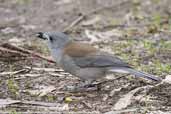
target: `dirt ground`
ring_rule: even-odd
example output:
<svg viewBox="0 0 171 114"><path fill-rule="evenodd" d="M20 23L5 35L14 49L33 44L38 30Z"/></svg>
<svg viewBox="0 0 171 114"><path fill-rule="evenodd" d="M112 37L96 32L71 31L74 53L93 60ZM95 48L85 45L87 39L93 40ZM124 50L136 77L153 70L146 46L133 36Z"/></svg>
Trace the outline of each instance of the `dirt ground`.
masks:
<svg viewBox="0 0 171 114"><path fill-rule="evenodd" d="M5 43L33 51L45 56L50 56L49 52L45 43L35 37L35 34L40 31L66 31L75 40L90 43L96 47L114 54L123 59L133 66L136 69L144 71L159 76L164 79L171 74L171 0L0 0L0 46ZM21 114L34 114L67 113L76 112L81 114L84 113L86 114L90 112L94 113L117 114L171 114L171 87L169 83L158 83L142 79L134 78L136 77L130 75L114 74L105 79L101 80L106 82L101 84L101 90L94 90L73 92L64 89L66 86L81 83L81 80L69 74L58 68L56 64L47 61L41 58L30 55L20 55L8 53L1 50L0 53L0 113ZM68 29L68 27L73 24L74 20L77 20L81 18L78 23Z"/></svg>

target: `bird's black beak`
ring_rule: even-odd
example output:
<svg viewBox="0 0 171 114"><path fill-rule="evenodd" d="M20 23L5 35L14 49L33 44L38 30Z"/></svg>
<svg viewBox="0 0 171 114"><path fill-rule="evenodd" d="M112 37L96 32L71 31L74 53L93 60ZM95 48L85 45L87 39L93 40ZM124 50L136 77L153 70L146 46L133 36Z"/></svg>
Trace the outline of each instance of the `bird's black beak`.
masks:
<svg viewBox="0 0 171 114"><path fill-rule="evenodd" d="M43 32L38 32L37 34L36 32L36 37L40 38L44 40L47 39L43 37L44 32L43 34Z"/></svg>

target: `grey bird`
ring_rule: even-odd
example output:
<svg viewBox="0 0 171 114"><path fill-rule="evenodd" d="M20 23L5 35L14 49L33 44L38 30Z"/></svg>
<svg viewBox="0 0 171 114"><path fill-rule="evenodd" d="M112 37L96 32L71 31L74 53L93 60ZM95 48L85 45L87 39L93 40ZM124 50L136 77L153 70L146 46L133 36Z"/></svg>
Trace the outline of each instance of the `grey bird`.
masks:
<svg viewBox="0 0 171 114"><path fill-rule="evenodd" d="M136 77L140 77L148 79L155 81L161 81L161 78L155 76L150 74L139 71L136 70L119 58L109 53L102 51L101 51L90 45L85 43L82 43L74 41L65 34L61 32L39 32L36 36L42 39L47 40L49 50L50 50L52 56L58 65L65 71L73 75L78 77L83 80L88 80L86 81L91 82L99 78L103 78L106 74L111 73L127 73L135 75Z"/></svg>

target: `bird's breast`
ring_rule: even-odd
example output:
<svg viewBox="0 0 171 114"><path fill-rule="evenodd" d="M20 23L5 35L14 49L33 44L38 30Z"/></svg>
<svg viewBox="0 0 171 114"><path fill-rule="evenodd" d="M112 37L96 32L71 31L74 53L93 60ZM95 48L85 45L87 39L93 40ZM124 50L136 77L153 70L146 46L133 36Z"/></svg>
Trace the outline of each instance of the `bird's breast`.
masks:
<svg viewBox="0 0 171 114"><path fill-rule="evenodd" d="M63 55L63 52L61 50L55 49L51 49L50 52L51 50L51 54L56 63L59 65L61 64L61 60Z"/></svg>

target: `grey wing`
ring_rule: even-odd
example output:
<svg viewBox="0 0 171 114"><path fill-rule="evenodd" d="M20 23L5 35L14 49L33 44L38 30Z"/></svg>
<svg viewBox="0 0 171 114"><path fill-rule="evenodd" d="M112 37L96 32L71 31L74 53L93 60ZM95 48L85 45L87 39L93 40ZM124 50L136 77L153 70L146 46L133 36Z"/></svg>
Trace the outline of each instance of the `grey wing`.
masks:
<svg viewBox="0 0 171 114"><path fill-rule="evenodd" d="M119 58L107 53L99 53L101 54L96 54L95 56L95 54L84 57L78 57L73 59L75 63L76 64L80 67L126 67L130 68L130 66L126 63L124 62Z"/></svg>

